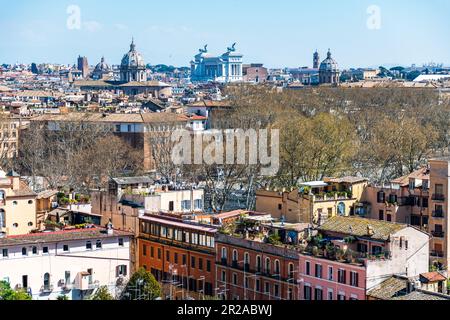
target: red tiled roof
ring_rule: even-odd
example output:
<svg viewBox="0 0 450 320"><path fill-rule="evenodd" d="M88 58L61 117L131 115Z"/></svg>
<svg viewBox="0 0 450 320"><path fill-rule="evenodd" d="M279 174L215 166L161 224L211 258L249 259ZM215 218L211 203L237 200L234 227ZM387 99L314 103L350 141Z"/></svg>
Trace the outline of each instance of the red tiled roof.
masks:
<svg viewBox="0 0 450 320"><path fill-rule="evenodd" d="M420 274L420 276L424 278L429 281L427 282L432 282L445 281L446 279L446 277L441 274L440 273L435 271L436 272L431 272Z"/></svg>

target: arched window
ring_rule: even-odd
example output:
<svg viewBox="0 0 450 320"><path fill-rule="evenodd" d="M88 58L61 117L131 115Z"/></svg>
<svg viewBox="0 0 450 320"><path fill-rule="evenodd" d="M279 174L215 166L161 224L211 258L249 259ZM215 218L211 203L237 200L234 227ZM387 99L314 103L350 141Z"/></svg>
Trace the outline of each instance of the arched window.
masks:
<svg viewBox="0 0 450 320"><path fill-rule="evenodd" d="M337 212L339 216L344 216L346 212L346 207L344 202L340 202L337 207Z"/></svg>
<svg viewBox="0 0 450 320"><path fill-rule="evenodd" d="M0 228L6 228L6 214L4 209L0 209Z"/></svg>
<svg viewBox="0 0 450 320"><path fill-rule="evenodd" d="M45 289L49 289L50 287L50 275L49 273L45 273L44 276L44 287Z"/></svg>
<svg viewBox="0 0 450 320"><path fill-rule="evenodd" d="M222 247L222 248L221 252L222 251L221 255L222 259L226 259L227 257L227 251L226 247Z"/></svg>
<svg viewBox="0 0 450 320"><path fill-rule="evenodd" d="M258 255L256 258L256 270L257 272L261 272L262 266L261 256Z"/></svg>
<svg viewBox="0 0 450 320"><path fill-rule="evenodd" d="M244 257L244 267L245 271L249 271L250 267L250 256L248 252L245 252Z"/></svg>
<svg viewBox="0 0 450 320"><path fill-rule="evenodd" d="M293 263L289 263L288 268L288 275L289 279L291 279L292 282L294 278L294 265Z"/></svg>
<svg viewBox="0 0 450 320"><path fill-rule="evenodd" d="M233 256L232 258L233 262L238 262L238 254L237 250L233 250Z"/></svg>
<svg viewBox="0 0 450 320"><path fill-rule="evenodd" d="M279 277L280 273L280 262L279 260L275 260L275 271L274 269L275 275L278 275Z"/></svg>
<svg viewBox="0 0 450 320"><path fill-rule="evenodd" d="M270 274L270 269L271 271L270 264L270 258L266 258L265 263L265 272L266 274Z"/></svg>

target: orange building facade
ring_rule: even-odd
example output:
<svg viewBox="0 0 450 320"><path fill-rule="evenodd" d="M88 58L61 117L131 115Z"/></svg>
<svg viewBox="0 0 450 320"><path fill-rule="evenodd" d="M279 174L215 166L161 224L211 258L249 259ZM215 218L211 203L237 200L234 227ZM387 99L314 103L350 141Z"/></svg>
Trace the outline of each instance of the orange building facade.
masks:
<svg viewBox="0 0 450 320"><path fill-rule="evenodd" d="M140 228L138 240L138 262L139 266L151 272L159 282L163 284L165 297L172 299L201 299L207 296L211 297L216 295L214 288L215 280L215 238L216 228L186 222L179 219L149 215L140 217Z"/></svg>

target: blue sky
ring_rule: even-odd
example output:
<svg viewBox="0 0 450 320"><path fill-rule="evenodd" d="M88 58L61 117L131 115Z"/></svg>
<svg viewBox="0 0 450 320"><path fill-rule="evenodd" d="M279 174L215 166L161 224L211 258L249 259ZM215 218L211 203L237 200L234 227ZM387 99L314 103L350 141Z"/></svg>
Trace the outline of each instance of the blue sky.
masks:
<svg viewBox="0 0 450 320"><path fill-rule="evenodd" d="M311 66L313 50L318 49L322 59L326 54L327 48L331 48L334 57L342 67L359 67L392 64L409 65L413 63L421 64L432 61L450 64L450 1L446 0L287 0L146 0L113 1L109 0L32 0L0 1L2 16L0 20L0 63L32 62L75 63L78 54L87 56L90 64L96 64L103 54L109 64L118 64L122 56L128 49L133 35L137 46L147 63L156 64L186 65L204 44L208 44L209 51L214 54L224 53L226 47L237 41L237 50L244 54L244 62L260 62L269 67L288 67ZM66 25L69 15L66 10L70 4L80 7L81 29L70 30ZM376 5L380 10L380 29L368 29L367 22L371 16L366 10L372 5Z"/></svg>

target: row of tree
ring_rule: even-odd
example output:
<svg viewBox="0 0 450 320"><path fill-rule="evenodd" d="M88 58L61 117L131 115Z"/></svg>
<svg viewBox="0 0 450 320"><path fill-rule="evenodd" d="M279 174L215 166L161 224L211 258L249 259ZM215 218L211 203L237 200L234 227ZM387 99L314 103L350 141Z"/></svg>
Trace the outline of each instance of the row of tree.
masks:
<svg viewBox="0 0 450 320"><path fill-rule="evenodd" d="M223 90L232 107L228 113L215 120L214 124L218 129L239 128L244 129L280 129L280 171L272 177L260 176L260 165L219 164L177 165L172 162L172 150L174 143L167 132L153 132L144 143L148 144L157 170L165 180L195 183L202 182L206 189L210 209L221 211L237 186L247 198L245 205L249 208L254 207L254 191L267 185L289 188L297 186L300 181L319 180L326 176L362 175L375 182L385 182L408 173L425 164L429 157L447 152L450 144L450 103L437 90L400 88L312 88L299 91L289 90L279 90L270 86L232 85ZM101 187L112 177L142 173L144 151L134 149L126 142L102 127L81 122L60 124L59 130L50 130L46 126L34 124L21 137L20 158L11 165L22 173L46 178L50 188L57 188L63 185L82 192Z"/></svg>
<svg viewBox="0 0 450 320"><path fill-rule="evenodd" d="M75 122L60 123L58 130L53 130L46 125L32 122L29 128L21 132L19 155L18 159L4 159L11 161L10 165L5 167L12 167L24 175L28 175L32 177L44 177L50 189L58 189L63 186L77 191L86 194L91 190L105 186L109 178L130 174L136 174L142 170L143 154L133 148L123 140L101 126L81 121Z"/></svg>

